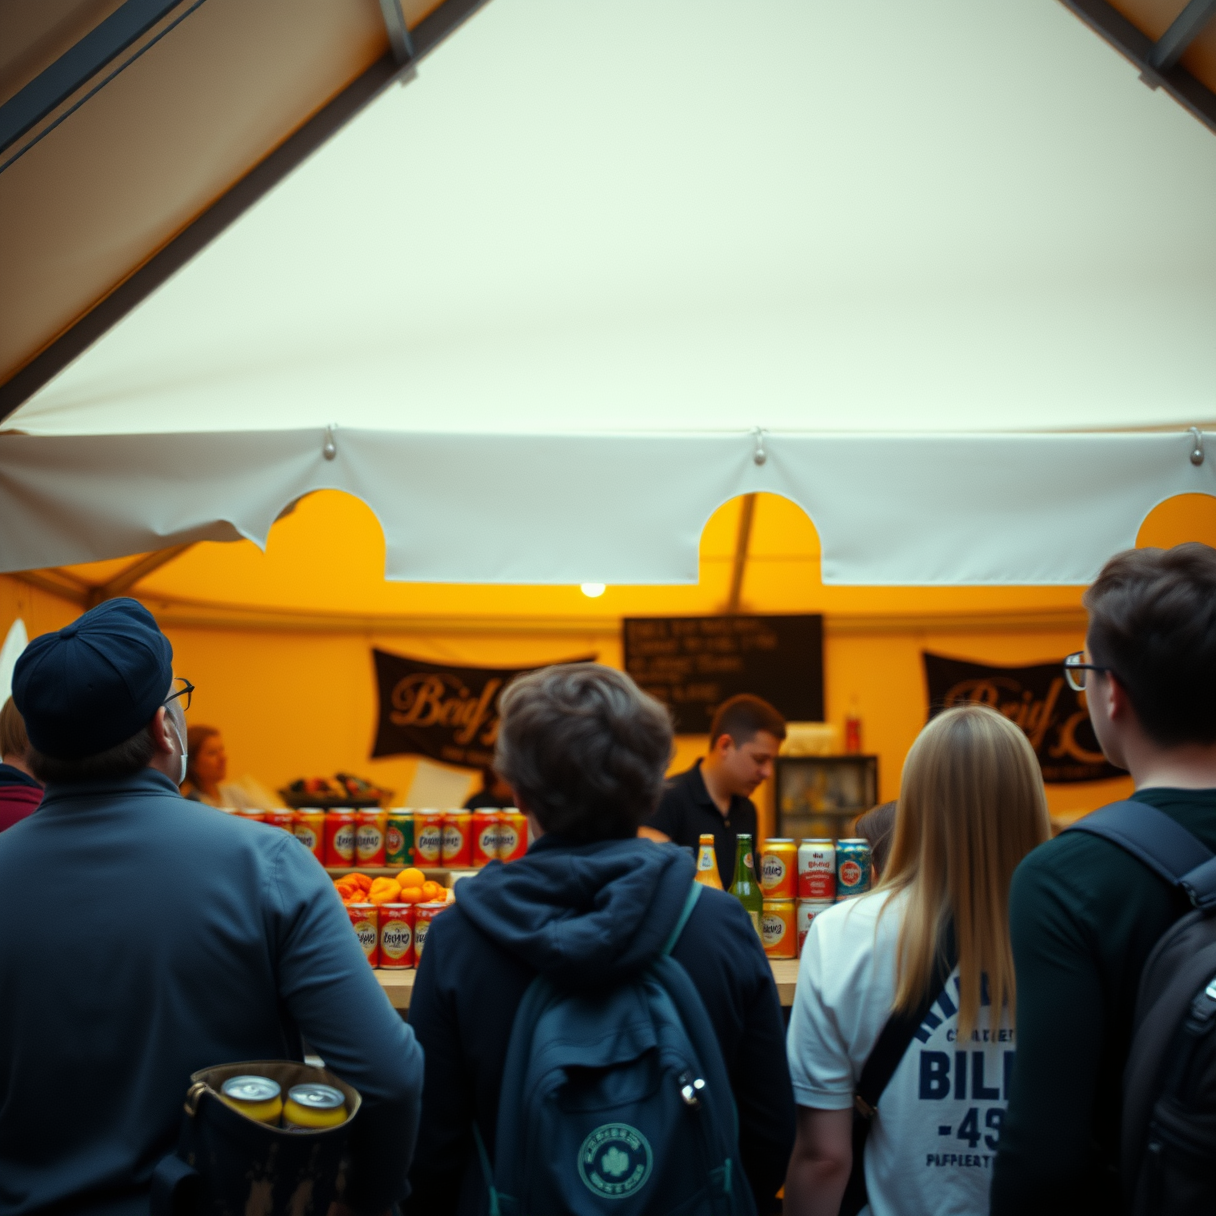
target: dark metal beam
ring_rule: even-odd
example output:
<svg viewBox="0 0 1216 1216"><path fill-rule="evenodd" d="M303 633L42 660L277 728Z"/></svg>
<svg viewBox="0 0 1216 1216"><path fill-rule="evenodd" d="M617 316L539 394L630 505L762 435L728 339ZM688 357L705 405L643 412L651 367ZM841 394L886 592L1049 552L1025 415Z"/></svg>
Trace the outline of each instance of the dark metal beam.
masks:
<svg viewBox="0 0 1216 1216"><path fill-rule="evenodd" d="M0 107L0 152L25 134L101 70L135 42L183 0L127 0L121 6Z"/></svg>
<svg viewBox="0 0 1216 1216"><path fill-rule="evenodd" d="M391 51L377 61L195 219L186 228L0 387L0 422L159 287L400 76L401 68ZM448 0L414 27L412 34L415 64L478 10L488 0Z"/></svg>
<svg viewBox="0 0 1216 1216"><path fill-rule="evenodd" d="M412 40L401 9L400 0L379 0L392 51L397 62L402 67L414 59L415 54Z"/></svg>
<svg viewBox="0 0 1216 1216"><path fill-rule="evenodd" d="M1169 71L1178 61L1191 43L1216 12L1216 0L1189 0L1185 7L1155 44L1150 60L1152 66L1159 73Z"/></svg>
<svg viewBox="0 0 1216 1216"><path fill-rule="evenodd" d="M1065 5L1139 69L1151 87L1161 87L1203 124L1216 133L1216 94L1178 64L1159 70L1153 66L1152 59L1156 44L1105 0L1061 0Z"/></svg>
<svg viewBox="0 0 1216 1216"><path fill-rule="evenodd" d="M732 615L739 613L743 583L749 554L757 495L753 492L742 496L735 550L732 564L731 579L725 613Z"/></svg>

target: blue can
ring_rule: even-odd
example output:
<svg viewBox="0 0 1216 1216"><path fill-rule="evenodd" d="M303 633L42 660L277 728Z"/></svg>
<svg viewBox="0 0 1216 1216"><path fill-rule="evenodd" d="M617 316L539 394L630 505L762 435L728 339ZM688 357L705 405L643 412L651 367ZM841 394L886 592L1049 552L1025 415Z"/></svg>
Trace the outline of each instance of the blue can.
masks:
<svg viewBox="0 0 1216 1216"><path fill-rule="evenodd" d="M870 891L872 880L872 866L870 845L862 838L839 839L836 846L836 903Z"/></svg>

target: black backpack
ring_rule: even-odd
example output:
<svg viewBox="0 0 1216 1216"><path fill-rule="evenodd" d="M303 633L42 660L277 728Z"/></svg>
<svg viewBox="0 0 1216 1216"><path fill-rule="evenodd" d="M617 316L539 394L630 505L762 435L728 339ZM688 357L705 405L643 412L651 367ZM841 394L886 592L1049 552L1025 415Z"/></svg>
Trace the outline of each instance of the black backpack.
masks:
<svg viewBox="0 0 1216 1216"><path fill-rule="evenodd" d="M1121 1132L1121 1172L1128 1210L1135 1216L1209 1216L1216 1208L1216 854L1164 812L1144 802L1111 803L1067 828L1091 833L1119 845L1183 894L1191 906L1158 940L1141 975L1135 1012L1134 1035L1124 1075L1124 1101Z"/></svg>

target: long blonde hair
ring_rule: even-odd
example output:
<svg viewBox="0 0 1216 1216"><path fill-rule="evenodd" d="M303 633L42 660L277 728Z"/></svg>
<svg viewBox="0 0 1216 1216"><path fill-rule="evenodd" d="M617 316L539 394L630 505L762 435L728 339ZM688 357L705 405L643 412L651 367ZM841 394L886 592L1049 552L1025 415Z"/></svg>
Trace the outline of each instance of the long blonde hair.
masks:
<svg viewBox="0 0 1216 1216"><path fill-rule="evenodd" d="M890 859L880 887L910 893L898 941L895 1010L914 1011L928 990L945 926L952 917L960 971L959 1037L968 1037L975 1026L981 1003L981 976L986 974L994 1021L1007 1002L1012 1017L1017 993L1008 928L1008 901L1012 873L1023 857L1051 834L1039 764L1023 731L991 708L969 703L941 713L924 728L908 753L904 768Z"/></svg>

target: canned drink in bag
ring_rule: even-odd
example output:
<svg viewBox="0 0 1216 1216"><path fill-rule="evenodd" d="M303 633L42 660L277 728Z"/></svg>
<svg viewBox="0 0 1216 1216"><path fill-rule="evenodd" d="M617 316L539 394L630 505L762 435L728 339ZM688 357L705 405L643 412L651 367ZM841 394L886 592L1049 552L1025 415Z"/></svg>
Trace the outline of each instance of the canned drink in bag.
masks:
<svg viewBox="0 0 1216 1216"><path fill-rule="evenodd" d="M422 951L433 919L448 906L446 902L436 901L416 905L416 917L414 941L414 948L416 965L420 964Z"/></svg>
<svg viewBox="0 0 1216 1216"><path fill-rule="evenodd" d="M798 955L801 955L808 932L814 917L833 906L833 901L801 899L797 901L796 918Z"/></svg>
<svg viewBox="0 0 1216 1216"><path fill-rule="evenodd" d="M370 903L356 903L348 906L350 921L369 964L375 968L378 964L378 948L379 934L378 911L377 906Z"/></svg>
<svg viewBox="0 0 1216 1216"><path fill-rule="evenodd" d="M323 865L325 858L325 812L318 809L302 808L296 813L294 823L294 835Z"/></svg>
<svg viewBox="0 0 1216 1216"><path fill-rule="evenodd" d="M383 868L386 864L386 835L387 817L383 811L374 809L360 811L357 816L355 865L366 868Z"/></svg>
<svg viewBox="0 0 1216 1216"><path fill-rule="evenodd" d="M791 838L772 838L765 841L760 850L760 884L765 900L792 900L796 893L797 848Z"/></svg>
<svg viewBox="0 0 1216 1216"><path fill-rule="evenodd" d="M865 893L871 888L871 857L869 844L863 838L849 838L838 841L836 852L836 898L837 902Z"/></svg>
<svg viewBox="0 0 1216 1216"><path fill-rule="evenodd" d="M472 812L454 809L444 813L441 847L441 859L444 866L456 868L470 868L473 862Z"/></svg>
<svg viewBox="0 0 1216 1216"><path fill-rule="evenodd" d="M345 1097L340 1091L333 1087L317 1083L310 1083L292 1087L283 1106L283 1128L290 1131L301 1131L323 1129L338 1126L346 1121Z"/></svg>
<svg viewBox="0 0 1216 1216"><path fill-rule="evenodd" d="M389 811L386 819L385 842L385 865L391 867L407 867L412 864L414 848L414 825L413 812L408 809L397 808Z"/></svg>
<svg viewBox="0 0 1216 1216"><path fill-rule="evenodd" d="M483 867L488 861L499 858L500 848L500 825L501 813L498 809L476 809L472 814L472 864L476 867Z"/></svg>
<svg viewBox="0 0 1216 1216"><path fill-rule="evenodd" d="M798 850L798 897L802 899L819 900L831 900L835 898L836 888L836 865L835 846L830 838L803 839Z"/></svg>
<svg viewBox="0 0 1216 1216"><path fill-rule="evenodd" d="M246 1074L228 1078L221 1086L221 1097L224 1102L253 1120L277 1127L283 1108L280 1085L276 1081L259 1075Z"/></svg>
<svg viewBox="0 0 1216 1216"><path fill-rule="evenodd" d="M526 816L518 810L509 809L502 811L499 829L499 857L502 861L507 862L523 857L528 850L528 828Z"/></svg>
<svg viewBox="0 0 1216 1216"><path fill-rule="evenodd" d="M414 948L415 904L381 904L379 912L379 966L383 969L407 969L414 966L415 958Z"/></svg>
<svg viewBox="0 0 1216 1216"><path fill-rule="evenodd" d="M347 810L328 811L325 816L325 845L324 856L326 865L338 867L354 865L357 824L355 812Z"/></svg>
<svg viewBox="0 0 1216 1216"><path fill-rule="evenodd" d="M415 861L418 866L438 867L441 863L443 830L443 817L441 811L432 809L414 811L414 831Z"/></svg>
<svg viewBox="0 0 1216 1216"><path fill-rule="evenodd" d="M793 899L765 900L761 917L761 937L767 957L778 959L792 959L796 957L796 944L795 906Z"/></svg>

